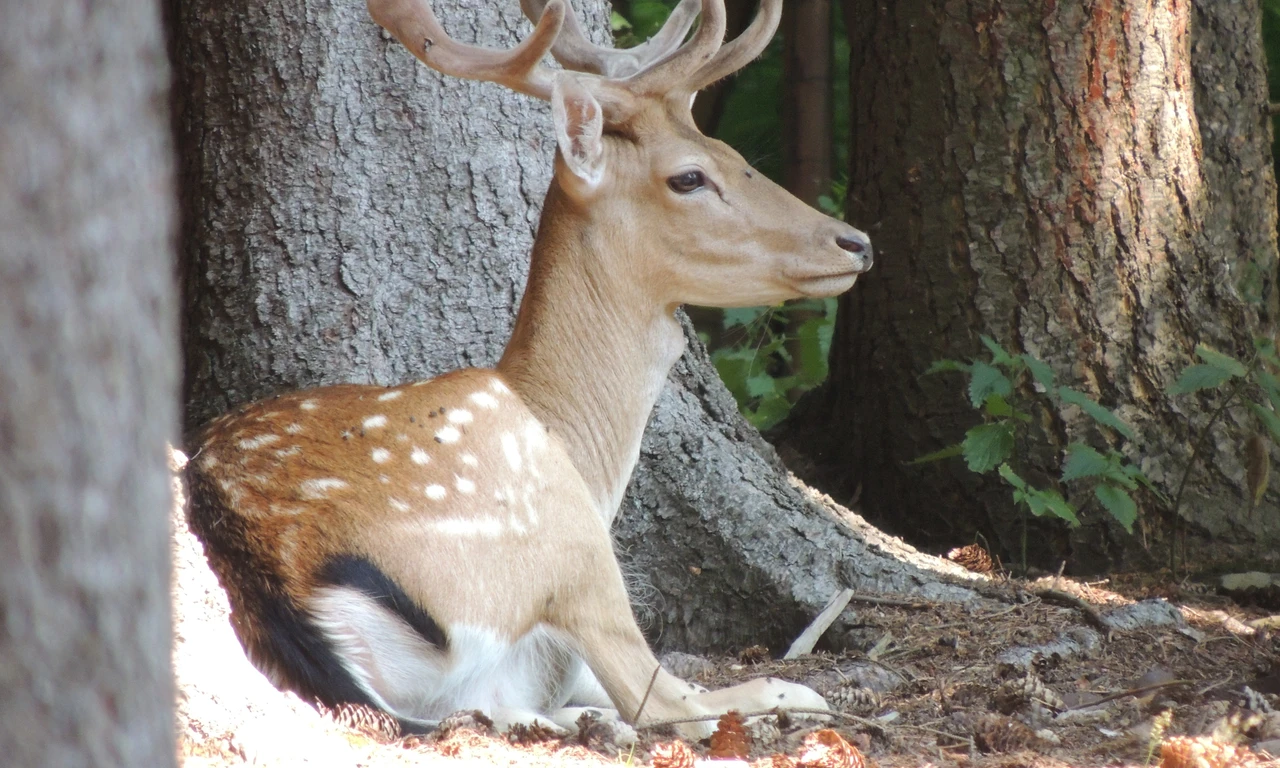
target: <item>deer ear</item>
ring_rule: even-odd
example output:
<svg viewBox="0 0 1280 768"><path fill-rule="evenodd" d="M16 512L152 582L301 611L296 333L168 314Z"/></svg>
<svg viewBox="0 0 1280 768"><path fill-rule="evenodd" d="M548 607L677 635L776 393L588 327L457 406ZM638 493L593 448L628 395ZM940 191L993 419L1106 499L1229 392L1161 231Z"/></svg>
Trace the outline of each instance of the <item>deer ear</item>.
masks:
<svg viewBox="0 0 1280 768"><path fill-rule="evenodd" d="M557 76L553 83L551 103L557 140L563 159L569 170L590 187L598 185L603 179L605 164L602 139L603 119L601 106L590 92L576 77L566 73Z"/></svg>

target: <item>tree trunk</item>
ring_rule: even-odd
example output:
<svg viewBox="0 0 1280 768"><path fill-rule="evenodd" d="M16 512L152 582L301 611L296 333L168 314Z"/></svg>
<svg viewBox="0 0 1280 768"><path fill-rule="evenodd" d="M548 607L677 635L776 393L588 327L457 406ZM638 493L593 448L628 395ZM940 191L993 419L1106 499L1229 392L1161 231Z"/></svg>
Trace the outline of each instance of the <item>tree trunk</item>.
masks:
<svg viewBox="0 0 1280 768"><path fill-rule="evenodd" d="M854 112L849 220L872 231L878 254L876 270L841 304L828 389L809 406L809 429L792 432L816 447L816 474L842 483L832 491L848 499L860 486L863 500L897 531L917 530L930 546L948 546L981 533L1016 554L1019 530L1007 485L970 474L959 459L918 467L905 463L958 440L979 418L965 401L957 377L921 376L934 359L979 357L979 333L1049 362L1060 379L1100 399L1136 428L1139 439L1122 450L1171 496L1189 459L1189 444L1218 402L1216 395L1170 397L1166 391L1201 342L1243 357L1275 317L1275 183L1270 163L1264 62L1257 4L1201 2L998 3L993 0L913 0L894 4L844 0L852 41L851 90ZM1243 490L1243 444L1256 425L1249 411L1237 407L1212 431L1207 455L1189 485L1183 513L1200 535L1193 554L1210 559L1274 550L1280 539L1280 516L1274 492L1250 515ZM1073 568L1093 570L1162 539L1170 523L1148 502L1139 540L1125 536L1096 508L1086 509L1085 525L1066 542L1053 524L1032 542L1046 565L1070 554ZM1037 414L1037 436L1019 455L1051 484L1067 441L1105 442L1079 410L1069 406Z"/></svg>
<svg viewBox="0 0 1280 768"><path fill-rule="evenodd" d="M188 424L193 424L241 402L286 389L339 381L390 383L496 361L509 331L524 281L540 203L549 180L554 147L546 106L494 86L440 78L382 35L356 4L326 0L259 3L204 0L182 3L176 15L175 59L186 100L179 119L184 182ZM764 641L778 648L843 585L904 591L934 578L931 561L899 562L892 555L909 552L888 541L869 548L863 538L882 538L843 512L791 485L772 452L742 420L692 333L692 347L660 401L616 532L623 560L664 598L652 611L662 647L728 647ZM459 39L507 47L526 29L514 2L481 6L437 0L436 13ZM576 2L597 39L604 39L604 3Z"/></svg>
<svg viewBox="0 0 1280 768"><path fill-rule="evenodd" d="M782 116L784 176L783 184L790 192L811 205L816 205L818 197L829 192L833 162L832 123L832 63L831 0L794 0L785 6L781 27L784 38L783 68L784 76Z"/></svg>
<svg viewBox="0 0 1280 768"><path fill-rule="evenodd" d="M177 432L177 361L172 239L172 168L166 104L167 74L157 3L146 0L104 0L91 5L19 0L0 6L0 274L0 692L0 763L17 766L163 766L175 763L170 647L166 442Z"/></svg>

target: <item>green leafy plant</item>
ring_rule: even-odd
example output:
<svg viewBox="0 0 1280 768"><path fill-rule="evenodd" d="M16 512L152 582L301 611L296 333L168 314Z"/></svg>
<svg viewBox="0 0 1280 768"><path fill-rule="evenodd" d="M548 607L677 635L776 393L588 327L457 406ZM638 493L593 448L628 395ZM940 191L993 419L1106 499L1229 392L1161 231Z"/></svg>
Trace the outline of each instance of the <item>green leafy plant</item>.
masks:
<svg viewBox="0 0 1280 768"><path fill-rule="evenodd" d="M1035 517L1052 516L1077 526L1084 493L1131 533L1140 511L1133 494L1143 488L1166 510L1173 530L1169 567L1177 573L1177 541L1181 507L1188 483L1203 456L1212 427L1236 404L1245 405L1257 417L1260 429L1247 439L1244 451L1250 506L1257 505L1268 488L1270 475L1269 441L1280 444L1280 356L1272 339L1256 338L1252 354L1244 361L1200 343L1194 350L1197 361L1187 366L1167 392L1174 396L1216 391L1219 402L1193 438L1191 451L1172 499L1164 495L1114 446L1103 452L1083 442L1070 442L1063 451L1060 474L1053 486L1040 488L1023 478L1012 463L1017 445L1026 441L1034 401L1055 406L1074 405L1093 420L1098 429L1128 441L1136 440L1132 428L1115 414L1079 390L1058 384L1051 368L1031 354L1012 354L990 337L981 337L990 359L964 362L943 359L934 363L926 373L960 372L966 375L968 401L983 414L983 422L969 429L961 442L914 460L921 463L961 456L970 470L983 475L994 470L1011 489L1015 504ZM1024 524L1022 552L1025 569L1026 529Z"/></svg>
<svg viewBox="0 0 1280 768"><path fill-rule="evenodd" d="M1280 444L1280 360L1273 338L1257 337L1251 355L1243 361L1203 344L1194 349L1199 362L1186 367L1168 391L1172 395L1188 395L1210 390L1218 392L1218 403L1192 441L1192 451L1169 507L1173 538L1170 548L1170 568L1177 572L1177 542L1181 527L1180 510L1188 483L1201 459L1213 426L1237 403L1245 404L1258 420L1260 430L1248 438L1244 447L1250 507L1257 506L1269 486L1270 462L1268 440Z"/></svg>
<svg viewBox="0 0 1280 768"><path fill-rule="evenodd" d="M737 341L713 350L710 357L726 386L735 397L744 416L758 429L768 429L785 418L800 395L816 387L826 379L836 306L835 298L793 301L777 307L724 310L723 316L724 331ZM793 316L804 313L801 322L793 322Z"/></svg>
<svg viewBox="0 0 1280 768"><path fill-rule="evenodd" d="M969 429L961 442L915 460L918 464L960 456L970 471L984 475L994 470L1011 489L1014 502L1022 511L1036 517L1053 516L1073 526L1079 525L1080 496L1086 493L1130 533L1138 517L1138 507L1132 495L1140 486L1158 494L1144 474L1117 450L1100 451L1082 442L1070 442L1064 451L1059 479L1047 487L1038 487L1016 469L1015 446L1026 442L1033 418L1030 412L1038 404L1075 406L1092 419L1100 431L1109 431L1128 441L1136 437L1129 425L1109 410L1079 390L1058 384L1052 368L1030 354L1012 354L989 336L980 337L990 358L966 361L944 360L934 362L926 374L958 372L966 375L968 400L983 415L983 422ZM1026 567L1026 521L1024 517L1022 541L1022 564ZM1064 496L1063 487L1071 491Z"/></svg>

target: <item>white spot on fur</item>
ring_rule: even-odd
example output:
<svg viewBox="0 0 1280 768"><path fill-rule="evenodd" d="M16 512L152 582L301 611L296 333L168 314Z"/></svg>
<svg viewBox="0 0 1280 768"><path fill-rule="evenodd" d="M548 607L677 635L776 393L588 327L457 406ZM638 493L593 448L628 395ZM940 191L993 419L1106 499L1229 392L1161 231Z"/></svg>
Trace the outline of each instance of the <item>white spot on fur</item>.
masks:
<svg viewBox="0 0 1280 768"><path fill-rule="evenodd" d="M409 437L406 433L401 433L396 436L397 442L408 442Z"/></svg>
<svg viewBox="0 0 1280 768"><path fill-rule="evenodd" d="M426 451L420 448L415 446L411 453L411 459L415 464L422 465L426 465L430 459Z"/></svg>
<svg viewBox="0 0 1280 768"><path fill-rule="evenodd" d="M425 495L432 500L443 500L447 495L447 491L443 486L436 484L432 484L425 487Z"/></svg>
<svg viewBox="0 0 1280 768"><path fill-rule="evenodd" d="M296 423L291 423L285 427L284 431L288 434L295 435L299 434L303 432L303 428L300 424Z"/></svg>
<svg viewBox="0 0 1280 768"><path fill-rule="evenodd" d="M460 459L463 464L469 467L478 467L478 460L473 454L467 453L460 454Z"/></svg>
<svg viewBox="0 0 1280 768"><path fill-rule="evenodd" d="M332 490L345 489L348 485L345 481L337 478L316 478L305 480L299 485L299 489L304 497L314 499L323 498Z"/></svg>
<svg viewBox="0 0 1280 768"><path fill-rule="evenodd" d="M510 389L501 381L496 378L490 381L490 388L493 392L501 394L506 394L510 393Z"/></svg>
<svg viewBox="0 0 1280 768"><path fill-rule="evenodd" d="M463 409L453 409L448 412L447 417L448 421L455 424L466 424L471 422L475 419L473 415L470 411Z"/></svg>
<svg viewBox="0 0 1280 768"><path fill-rule="evenodd" d="M460 438L461 434L455 427L447 426L436 432L435 437L438 442L446 444L456 443Z"/></svg>
<svg viewBox="0 0 1280 768"><path fill-rule="evenodd" d="M497 399L487 392L478 391L471 394L469 398L475 405L488 409L495 409L499 406Z"/></svg>
<svg viewBox="0 0 1280 768"><path fill-rule="evenodd" d="M312 399L302 401L299 405L300 409L307 411L317 410L318 406L318 403Z"/></svg>
<svg viewBox="0 0 1280 768"><path fill-rule="evenodd" d="M410 506L401 500L394 498L390 498L388 502L392 509L398 512L404 513L410 511Z"/></svg>
<svg viewBox="0 0 1280 768"><path fill-rule="evenodd" d="M403 393L398 390L393 390L384 393L377 398L378 401L390 401L401 397Z"/></svg>
<svg viewBox="0 0 1280 768"><path fill-rule="evenodd" d="M380 478L380 482L383 484L390 484L390 479L389 477L385 475L381 475Z"/></svg>
<svg viewBox="0 0 1280 768"><path fill-rule="evenodd" d="M500 440L502 450L508 464L513 471L519 472L523 462L516 437L511 432L506 432L501 435Z"/></svg>
<svg viewBox="0 0 1280 768"><path fill-rule="evenodd" d="M387 422L387 417L384 415L376 415L365 418L362 423L363 429L371 429L384 427Z"/></svg>
<svg viewBox="0 0 1280 768"><path fill-rule="evenodd" d="M277 442L281 439L279 435L273 434L265 434L252 438L241 439L238 443L238 447L243 450L254 450Z"/></svg>
<svg viewBox="0 0 1280 768"><path fill-rule="evenodd" d="M384 448L376 448L371 451L371 457L374 462L380 464L385 463L391 459L391 452Z"/></svg>
<svg viewBox="0 0 1280 768"><path fill-rule="evenodd" d="M211 452L206 452L200 461L201 468L208 470L213 468L218 465L219 462L215 455Z"/></svg>
<svg viewBox="0 0 1280 768"><path fill-rule="evenodd" d="M290 456L296 455L302 452L301 446L296 444L283 449L279 449L274 452L277 458L286 458Z"/></svg>
<svg viewBox="0 0 1280 768"><path fill-rule="evenodd" d="M471 479L455 476L455 486L458 491L462 493L473 493L476 489L476 484Z"/></svg>

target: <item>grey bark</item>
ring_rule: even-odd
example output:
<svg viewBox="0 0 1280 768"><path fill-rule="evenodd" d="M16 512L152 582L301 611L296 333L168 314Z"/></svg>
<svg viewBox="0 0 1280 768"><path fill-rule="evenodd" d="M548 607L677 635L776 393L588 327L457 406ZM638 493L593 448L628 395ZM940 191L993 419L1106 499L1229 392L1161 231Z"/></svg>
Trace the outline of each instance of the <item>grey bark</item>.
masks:
<svg viewBox="0 0 1280 768"><path fill-rule="evenodd" d="M1200 341L1243 357L1275 317L1275 184L1270 163L1264 64L1257 3L1005 3L983 0L880 2L845 0L854 57L851 76L855 118L849 215L854 223L871 228L880 254L876 269L843 305L825 406L836 411L813 420L824 454L817 463L851 470L844 494L861 485L867 505L904 526L931 533L937 545L970 540L976 529L1016 553L1018 532L1007 486L968 474L959 460L921 468L905 462L958 440L978 419L963 399L957 378L921 376L932 360L977 356L981 332L1049 362L1062 380L1101 399L1136 428L1140 439L1123 450L1171 494L1189 457L1189 442L1216 404L1215 397L1171 397L1165 392ZM1252 515L1244 501L1242 445L1256 423L1246 409L1236 409L1212 435L1209 456L1191 484L1185 515L1200 535L1191 552L1199 560L1255 554L1280 544L1280 501L1273 492ZM1069 542L1037 537L1044 562L1071 555L1073 567L1094 570L1133 555L1144 540L1162 559L1170 523L1148 499L1139 540L1122 535L1095 506ZM1062 448L1069 440L1114 444L1073 407L1037 413L1038 435L1017 453L1041 485L1053 483Z"/></svg>
<svg viewBox="0 0 1280 768"><path fill-rule="evenodd" d="M173 258L172 158L166 96L168 81L158 4L149 0L106 0L91 4L17 0L0 5L0 750L0 763L17 766L163 766L175 763L170 652L168 529L169 485L164 443L177 434L177 323Z"/></svg>
<svg viewBox="0 0 1280 768"><path fill-rule="evenodd" d="M547 107L494 86L440 78L382 35L357 4L316 0L265 4L204 0L175 7L175 50L184 102L178 118L183 170L188 422L191 426L231 406L278 391L338 381L389 383L496 362L513 321L554 150ZM637 475L616 532L629 568L667 597L653 609L663 646L722 647L790 637L844 584L906 589L926 580L927 564L905 565L863 544L864 527L837 520L833 511L791 486L776 459L738 415L696 340L657 408ZM529 29L513 3L473 5L438 0L436 14L457 39L507 47ZM602 37L605 5L599 1L574 3Z"/></svg>

